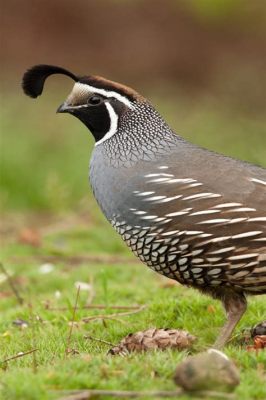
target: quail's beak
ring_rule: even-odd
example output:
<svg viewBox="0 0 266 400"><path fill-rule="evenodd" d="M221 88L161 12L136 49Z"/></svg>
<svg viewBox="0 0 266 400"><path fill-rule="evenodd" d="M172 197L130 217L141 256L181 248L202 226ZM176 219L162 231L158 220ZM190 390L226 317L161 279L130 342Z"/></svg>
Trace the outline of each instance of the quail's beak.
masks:
<svg viewBox="0 0 266 400"><path fill-rule="evenodd" d="M73 108L69 106L66 102L65 102L61 104L58 108L56 112L57 113L64 113L71 112L71 111Z"/></svg>

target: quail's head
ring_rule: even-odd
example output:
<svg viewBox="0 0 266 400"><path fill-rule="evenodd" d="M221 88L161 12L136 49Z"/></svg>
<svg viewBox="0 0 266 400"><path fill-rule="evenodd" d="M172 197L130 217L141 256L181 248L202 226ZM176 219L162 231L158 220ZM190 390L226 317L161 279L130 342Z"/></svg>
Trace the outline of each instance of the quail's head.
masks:
<svg viewBox="0 0 266 400"><path fill-rule="evenodd" d="M72 78L75 82L74 87L64 103L61 104L57 110L58 113L68 113L76 117L85 124L92 133L97 143L100 143L102 139L112 135L116 131L121 118L129 111L134 109L134 103L144 100L137 92L130 88L121 84L106 79L98 76L86 76L80 77L60 67L45 65L37 65L27 71L24 75L22 84L25 93L31 97L35 98L42 94L45 81L50 75L57 74L63 74Z"/></svg>

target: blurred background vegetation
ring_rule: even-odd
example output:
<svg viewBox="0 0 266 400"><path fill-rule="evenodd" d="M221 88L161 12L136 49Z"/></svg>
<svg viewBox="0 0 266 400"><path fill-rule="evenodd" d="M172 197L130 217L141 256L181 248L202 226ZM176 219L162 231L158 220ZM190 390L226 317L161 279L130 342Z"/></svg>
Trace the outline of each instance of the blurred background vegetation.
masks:
<svg viewBox="0 0 266 400"><path fill-rule="evenodd" d="M63 66L78 74L98 74L130 85L149 98L176 131L193 142L214 150L261 165L266 166L266 117L265 113L266 73L266 3L259 0L92 0L21 1L13 0L7 1L1 0L1 72L0 79L2 91L1 112L1 208L3 215L18 213L26 215L30 211L44 214L70 211L91 214L95 204L89 194L87 180L89 155L93 145L93 141L86 129L80 122L66 115L56 115L55 110L71 90L72 82L65 77L57 76L49 79L42 97L34 101L24 96L20 87L21 75L31 65L45 63Z"/></svg>

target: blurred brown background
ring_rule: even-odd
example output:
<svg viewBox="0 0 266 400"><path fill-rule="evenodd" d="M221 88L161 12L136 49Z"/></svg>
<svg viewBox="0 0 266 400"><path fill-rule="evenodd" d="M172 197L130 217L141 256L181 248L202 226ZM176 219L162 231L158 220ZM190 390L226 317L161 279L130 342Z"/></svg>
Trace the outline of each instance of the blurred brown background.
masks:
<svg viewBox="0 0 266 400"><path fill-rule="evenodd" d="M266 2L259 0L131 0L57 0L53 1L29 0L23 1L13 0L5 1L1 0L2 17L2 46L1 50L2 74L7 78L13 78L13 73L21 74L24 69L30 65L38 63L49 63L62 65L81 73L97 73L136 85L158 85L164 81L202 90L223 77L223 83L228 90L232 90L232 77L238 89L248 93L260 102L265 97L261 90L266 81ZM252 72L252 82L248 81Z"/></svg>

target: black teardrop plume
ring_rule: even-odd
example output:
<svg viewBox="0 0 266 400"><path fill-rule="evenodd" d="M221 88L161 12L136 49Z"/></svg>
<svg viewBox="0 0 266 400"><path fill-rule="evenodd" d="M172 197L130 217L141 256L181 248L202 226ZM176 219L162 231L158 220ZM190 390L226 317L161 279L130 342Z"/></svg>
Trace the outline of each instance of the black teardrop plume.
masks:
<svg viewBox="0 0 266 400"><path fill-rule="evenodd" d="M35 98L42 94L43 88L46 80L50 75L57 74L61 74L71 77L75 82L80 79L72 73L65 69L57 66L45 65L36 65L26 71L23 76L22 83L22 87L25 94L33 98Z"/></svg>

